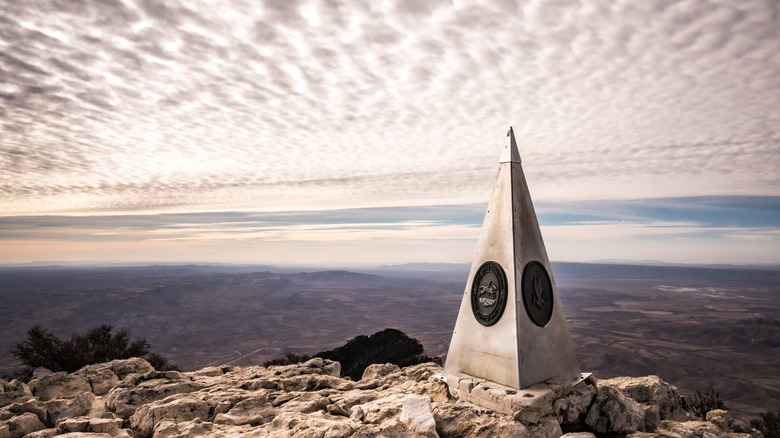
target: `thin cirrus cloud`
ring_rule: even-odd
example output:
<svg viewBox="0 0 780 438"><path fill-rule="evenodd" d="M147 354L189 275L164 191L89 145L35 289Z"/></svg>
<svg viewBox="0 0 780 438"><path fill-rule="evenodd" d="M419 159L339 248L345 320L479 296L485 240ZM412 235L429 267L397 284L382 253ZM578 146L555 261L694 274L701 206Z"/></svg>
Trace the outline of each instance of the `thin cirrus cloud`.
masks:
<svg viewBox="0 0 780 438"><path fill-rule="evenodd" d="M64 216L0 217L0 238L6 251L0 251L0 263L10 263L22 254L41 255L40 246L45 244L49 256L58 259L89 260L101 254L115 261L135 262L147 260L153 253L158 261L182 261L180 251L186 250L187 261L216 262L318 264L362 264L417 261L465 262L474 250L485 207L484 203L462 205L371 208L270 213L234 212L72 217ZM557 260L590 261L608 259L636 259L636 254L644 254L644 258L676 262L727 263L739 257L739 263L770 263L776 260L780 228L780 197L701 197L682 199L659 199L643 201L585 201L565 204L542 202L536 206L550 256Z"/></svg>
<svg viewBox="0 0 780 438"><path fill-rule="evenodd" d="M407 208L431 205L473 205L487 198L505 130L514 124L534 200L577 211L582 201L635 200L655 209L660 198L777 197L780 184L780 109L780 6L772 0L724 3L705 0L638 2L626 0L544 1L408 1L366 2L346 0L240 1L227 2L126 0L55 2L5 2L0 10L0 215L7 218L79 215L86 224L129 215L162 218L162 213L332 211L394 206L407 215L407 230L452 227L447 221L430 223ZM730 234L758 241L767 237L746 219L749 232ZM608 205L616 210L601 223L620 221L621 204ZM164 220L150 235L173 236ZM314 233L302 224L284 224L300 235ZM707 224L695 216L675 218L678 223ZM256 234L271 232L245 218ZM17 237L31 231L20 225ZM340 229L346 237L357 230ZM189 228L181 236L197 235Z"/></svg>

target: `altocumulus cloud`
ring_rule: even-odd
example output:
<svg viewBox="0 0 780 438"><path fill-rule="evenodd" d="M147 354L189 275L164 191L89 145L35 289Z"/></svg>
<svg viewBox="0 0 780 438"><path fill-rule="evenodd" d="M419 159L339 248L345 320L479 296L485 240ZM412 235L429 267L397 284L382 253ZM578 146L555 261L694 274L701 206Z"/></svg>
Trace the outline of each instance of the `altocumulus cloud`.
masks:
<svg viewBox="0 0 780 438"><path fill-rule="evenodd" d="M514 122L536 199L614 199L732 194L777 195L780 176L780 109L780 18L777 1L716 2L704 0L664 1L428 1L271 0L226 2L126 0L51 2L30 0L0 5L0 182L2 215L310 208L467 203L486 199L506 126Z"/></svg>

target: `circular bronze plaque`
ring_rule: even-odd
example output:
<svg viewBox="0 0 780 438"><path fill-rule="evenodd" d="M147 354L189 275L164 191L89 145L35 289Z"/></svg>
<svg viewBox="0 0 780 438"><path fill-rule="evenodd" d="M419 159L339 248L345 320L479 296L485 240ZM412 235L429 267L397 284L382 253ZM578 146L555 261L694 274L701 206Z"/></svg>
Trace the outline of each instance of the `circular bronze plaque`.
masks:
<svg viewBox="0 0 780 438"><path fill-rule="evenodd" d="M552 315L554 304L554 300L551 280L544 266L539 261L531 261L525 266L522 276L522 293L524 306L529 317L533 323L540 327L544 327L550 320Z"/></svg>
<svg viewBox="0 0 780 438"><path fill-rule="evenodd" d="M506 277L504 272L500 265L496 262L488 261L481 265L475 274L472 285L471 298L472 312L479 323L485 326L490 326L496 323L501 316L505 308L507 299L507 292Z"/></svg>

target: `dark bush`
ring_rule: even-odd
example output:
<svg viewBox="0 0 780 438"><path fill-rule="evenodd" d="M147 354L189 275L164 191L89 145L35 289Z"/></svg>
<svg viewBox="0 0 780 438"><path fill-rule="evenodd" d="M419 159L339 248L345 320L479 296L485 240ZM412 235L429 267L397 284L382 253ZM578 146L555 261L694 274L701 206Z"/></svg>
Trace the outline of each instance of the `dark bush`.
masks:
<svg viewBox="0 0 780 438"><path fill-rule="evenodd" d="M112 334L113 328L109 325L103 325L90 329L84 334L73 334L70 341L61 343L60 355L63 361L63 371L72 372L86 365L105 362L116 359L124 359L134 357L141 357L149 353L150 344L144 338L138 338L130 344L128 330L123 328Z"/></svg>
<svg viewBox="0 0 780 438"><path fill-rule="evenodd" d="M765 438L780 438L780 413L765 412L761 414L759 419L752 419L750 422L750 426L761 432Z"/></svg>
<svg viewBox="0 0 780 438"><path fill-rule="evenodd" d="M719 398L719 394L711 386L703 393L697 389L692 397L683 397L682 401L683 408L692 414L702 419L706 419L707 412L717 409L726 409L723 401Z"/></svg>
<svg viewBox="0 0 780 438"><path fill-rule="evenodd" d="M74 333L70 340L64 341L60 339L48 330L36 324L28 330L27 337L23 342L17 344L11 351L14 356L30 369L43 367L55 372L62 371L73 372L86 365L134 357L143 357L149 354L150 345L143 337L130 342L128 330L123 328L114 333L111 325L103 325L93 328L82 334ZM160 355L154 354L148 358L154 361L160 366L172 369L177 369Z"/></svg>
<svg viewBox="0 0 780 438"><path fill-rule="evenodd" d="M169 362L169 360L163 356L157 353L151 353L145 358L152 366L155 370L160 371L181 371L179 367Z"/></svg>
<svg viewBox="0 0 780 438"><path fill-rule="evenodd" d="M308 355L304 354L299 355L291 352L287 352L284 357L277 358L263 362L263 366L266 367L276 365L289 365L304 362L310 360L312 357Z"/></svg>
<svg viewBox="0 0 780 438"><path fill-rule="evenodd" d="M348 376L354 380L359 380L367 366L376 363L392 363L402 367L433 360L424 354L424 349L420 342L398 330L388 328L369 336L361 335L350 340L344 345L331 350L318 353L313 356L337 361L341 363L342 376Z"/></svg>
<svg viewBox="0 0 780 438"><path fill-rule="evenodd" d="M62 341L50 332L38 325L35 325L28 330L26 339L22 342L17 344L10 352L25 365L31 368L43 367L52 370L63 370L62 358L60 352L62 349Z"/></svg>

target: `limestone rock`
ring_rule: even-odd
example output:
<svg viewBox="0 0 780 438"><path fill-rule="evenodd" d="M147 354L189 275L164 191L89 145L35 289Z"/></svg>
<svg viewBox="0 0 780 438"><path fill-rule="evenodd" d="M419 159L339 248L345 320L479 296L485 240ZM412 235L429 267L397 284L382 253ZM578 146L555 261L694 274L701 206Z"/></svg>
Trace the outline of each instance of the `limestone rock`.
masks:
<svg viewBox="0 0 780 438"><path fill-rule="evenodd" d="M191 396L188 394L178 394L173 396L146 404L137 409L134 414L130 417L130 424L140 437L151 437L157 425L163 420L168 420L176 422L182 422L192 420L196 418L205 421L211 421L210 414L211 408L201 397Z"/></svg>
<svg viewBox="0 0 780 438"><path fill-rule="evenodd" d="M537 425L529 426L527 429L531 437L538 438L557 438L562 435L562 431L560 425L555 418L550 416L543 419Z"/></svg>
<svg viewBox="0 0 780 438"><path fill-rule="evenodd" d="M337 404L333 403L326 406L326 410L329 414L333 415L349 417L350 413L345 410L344 408Z"/></svg>
<svg viewBox="0 0 780 438"><path fill-rule="evenodd" d="M131 435L128 431L122 428L123 420L119 418L97 418L82 416L81 417L65 418L57 421L56 426L56 430L60 433L86 432L93 433L106 433L112 436L118 436Z"/></svg>
<svg viewBox="0 0 780 438"><path fill-rule="evenodd" d="M644 429L646 431L652 431L656 430L661 420L660 415L660 406L653 404L649 405L645 404L640 404L642 407L645 413L643 421Z"/></svg>
<svg viewBox="0 0 780 438"><path fill-rule="evenodd" d="M751 432L751 428L743 421L734 418L725 410L717 409L707 412L706 417L706 421L710 422L716 425L721 431L726 432L749 433Z"/></svg>
<svg viewBox="0 0 780 438"><path fill-rule="evenodd" d="M361 380L373 379L384 376L393 372L400 370L400 366L390 363L386 363L384 364L373 364L368 366L364 371Z"/></svg>
<svg viewBox="0 0 780 438"><path fill-rule="evenodd" d="M363 422L365 418L365 413L360 405L356 405L358 406L352 406L350 410L350 418L354 419L358 421Z"/></svg>
<svg viewBox="0 0 780 438"><path fill-rule="evenodd" d="M400 413L407 396L404 394L389 394L360 405L363 415L362 421L366 423L379 424L384 422L392 418L397 418Z"/></svg>
<svg viewBox="0 0 780 438"><path fill-rule="evenodd" d="M13 403L8 406L8 411L16 415L28 412L35 414L43 424L47 423L48 419L48 415L45 404L33 398L21 403Z"/></svg>
<svg viewBox="0 0 780 438"><path fill-rule="evenodd" d="M217 414L213 422L219 424L238 425L245 425L257 426L269 422L275 417L278 412L265 397L261 398L252 398L239 402L227 412L223 414Z"/></svg>
<svg viewBox="0 0 780 438"><path fill-rule="evenodd" d="M189 393L200 389L204 386L188 378L182 377L179 373L173 374L160 373L153 371L144 375L132 374L127 377L106 395L106 401L107 407L121 417L130 417L138 407L175 394Z"/></svg>
<svg viewBox="0 0 780 438"><path fill-rule="evenodd" d="M433 413L437 426L437 430L441 436L454 437L469 437L482 438L507 437L530 438L530 434L524 425L508 416L467 403L459 402L455 403L438 403L433 405Z"/></svg>
<svg viewBox="0 0 780 438"><path fill-rule="evenodd" d="M618 390L609 386L604 386L599 388L598 394L586 417L585 422L596 431L602 433L612 433L625 434L635 432L641 428L645 413L641 406L635 401L625 396Z"/></svg>
<svg viewBox="0 0 780 438"><path fill-rule="evenodd" d="M200 437L203 436L220 436L213 432L215 426L210 423L204 422L201 419L197 418L190 421L184 422L179 422L168 420L164 420L159 423L154 432L154 438L160 438Z"/></svg>
<svg viewBox="0 0 780 438"><path fill-rule="evenodd" d="M92 388L91 391L96 395L101 396L106 394L119 383L119 377L112 370L111 363L103 364L91 365L84 367L76 373L86 378Z"/></svg>
<svg viewBox="0 0 780 438"><path fill-rule="evenodd" d="M63 438L112 438L111 435L103 433L81 432L74 432L70 433L67 433L56 436Z"/></svg>
<svg viewBox="0 0 780 438"><path fill-rule="evenodd" d="M26 435L30 433L45 429L45 425L40 420L36 414L30 412L27 412L0 423L0 436L11 438L18 438Z"/></svg>
<svg viewBox="0 0 780 438"><path fill-rule="evenodd" d="M436 431L436 423L432 413L430 397L420 396L410 396L403 403L400 416L400 421L405 424L408 428L421 436L435 438L439 437Z"/></svg>
<svg viewBox="0 0 780 438"><path fill-rule="evenodd" d="M558 438L563 430L582 430L588 425L605 436L628 434L634 438L667 438L698 437L751 438L747 426L722 411L710 411L707 422L660 421L664 405L671 414L675 408L664 400L675 398L668 385L656 377L612 379L598 388L592 378L575 385L543 385L517 390L463 376L451 379L449 388L437 375L443 371L439 365L426 363L404 368L384 364L368 367L363 380L356 382L338 377L340 367L336 362L316 358L301 364L269 367L218 366L192 372L159 372L139 358L91 365L71 374L40 371L30 384L0 381L0 438L16 437L29 428L28 438L48 438L54 436L132 438L249 437L352 437L486 437ZM475 394L491 403L488 408L475 405L467 397ZM592 434L567 434L568 438L593 438ZM640 432L643 423L646 431L658 426L655 433ZM635 400L623 394L618 388L624 388Z"/></svg>
<svg viewBox="0 0 780 438"><path fill-rule="evenodd" d="M141 358L130 358L128 359L124 359L114 360L107 363L111 370L120 380L131 374L146 374L155 370L154 369L149 362Z"/></svg>
<svg viewBox="0 0 780 438"><path fill-rule="evenodd" d="M69 374L65 372L58 372L44 376L38 380L36 389L35 396L44 401L51 400L57 398L75 398L79 393L91 392L91 386L85 377L75 374Z"/></svg>
<svg viewBox="0 0 780 438"><path fill-rule="evenodd" d="M446 375L447 384L451 395L464 401L476 403L502 413L515 415L519 410L538 409L542 416L553 414L553 404L556 400L569 394L573 391L573 387L569 384L540 383L524 389L518 390L463 374Z"/></svg>
<svg viewBox="0 0 780 438"><path fill-rule="evenodd" d="M560 424L573 424L584 421L584 418L597 394L598 390L591 380L589 379L582 382L573 388L573 392L566 396L555 400L553 404L553 412L556 416Z"/></svg>
<svg viewBox="0 0 780 438"><path fill-rule="evenodd" d="M659 432L665 435L674 437L676 436L688 438L717 438L722 436L721 430L715 425L706 421L697 421L675 422L666 420L661 422L658 429Z"/></svg>
<svg viewBox="0 0 780 438"><path fill-rule="evenodd" d="M542 418L542 415L539 409L531 408L527 409L522 409L516 412L513 416L515 420L519 421L526 426L533 425L540 423Z"/></svg>
<svg viewBox="0 0 780 438"><path fill-rule="evenodd" d="M91 418L89 422L89 430L96 433L107 433L113 436L119 432L122 426L123 422L121 419L92 418Z"/></svg>
<svg viewBox="0 0 780 438"><path fill-rule="evenodd" d="M53 418L54 421L64 418L81 417L79 416L99 417L103 415L106 411L105 403L90 392L84 392L79 394L68 403L64 408L57 410Z"/></svg>
<svg viewBox="0 0 780 438"><path fill-rule="evenodd" d="M24 438L50 438L55 436L59 433L56 428L47 428L25 435Z"/></svg>
<svg viewBox="0 0 780 438"><path fill-rule="evenodd" d="M32 379L37 380L48 375L52 374L54 373L50 370L46 368L42 367L39 367L34 370L32 375Z"/></svg>
<svg viewBox="0 0 780 438"><path fill-rule="evenodd" d="M593 434L589 432L571 432L573 433L568 433L561 436L561 438L595 438L597 437Z"/></svg>
<svg viewBox="0 0 780 438"><path fill-rule="evenodd" d="M656 375L651 375L642 377L618 377L610 379L602 380L598 382L599 387L612 387L618 389L626 396L642 404L655 405L659 405L659 415L661 420L673 420L678 421L686 419L685 413L681 406L681 398L675 386L669 384Z"/></svg>
<svg viewBox="0 0 780 438"><path fill-rule="evenodd" d="M327 397L323 397L320 393L305 393L292 402L285 405L283 410L293 410L304 413L311 413L319 411L326 411L331 402Z"/></svg>
<svg viewBox="0 0 780 438"><path fill-rule="evenodd" d="M89 430L89 426L90 418L81 416L79 417L67 418L57 421L56 426L59 433L82 432L86 432Z"/></svg>
<svg viewBox="0 0 780 438"><path fill-rule="evenodd" d="M34 396L29 386L25 383L15 379L8 382L0 380L0 408L16 401L23 402L28 400Z"/></svg>

